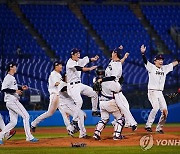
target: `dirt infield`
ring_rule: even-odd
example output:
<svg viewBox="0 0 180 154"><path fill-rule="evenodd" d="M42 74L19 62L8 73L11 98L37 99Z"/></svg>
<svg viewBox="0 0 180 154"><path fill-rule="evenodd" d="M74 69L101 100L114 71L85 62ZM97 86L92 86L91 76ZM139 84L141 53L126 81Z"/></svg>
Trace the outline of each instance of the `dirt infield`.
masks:
<svg viewBox="0 0 180 154"><path fill-rule="evenodd" d="M77 137L71 138L73 137L67 136L63 137L49 138L40 138L40 141L37 143L33 143L27 142L24 140L13 140L5 141L5 143L4 147L70 147L72 142L73 143L86 143L88 147L91 146L137 146L139 145L139 141L142 136L150 134L144 130L144 128L138 128L137 132L132 132L130 128L124 128L123 133L123 135L125 135L127 139L120 140L115 142L112 138L113 129L112 127L108 127L103 130L101 138L103 139L100 141L95 141L92 137L89 139L80 139ZM166 127L165 129L164 127L165 134L158 134L154 132L150 135L152 135L154 140L159 139L157 140L164 139L169 139L180 140L180 135L173 132L180 132L180 127ZM65 134L66 132L65 128L37 128L37 130L35 134L47 134L47 136L51 134L60 134L60 136L62 136L61 134ZM93 134L94 130L94 128L87 128L87 132L91 134ZM22 129L18 129L16 134L24 134L24 130Z"/></svg>

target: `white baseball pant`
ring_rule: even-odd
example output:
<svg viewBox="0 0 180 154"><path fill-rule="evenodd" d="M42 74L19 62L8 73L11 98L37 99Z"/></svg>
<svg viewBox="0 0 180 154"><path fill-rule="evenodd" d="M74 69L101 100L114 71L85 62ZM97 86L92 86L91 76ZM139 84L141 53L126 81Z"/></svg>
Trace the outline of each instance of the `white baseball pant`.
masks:
<svg viewBox="0 0 180 154"><path fill-rule="evenodd" d="M105 126L109 120L109 115L112 114L115 118L117 122L116 123L114 127L114 134L112 135L119 137L121 134L124 124L124 123L121 118L122 118L122 115L114 99L113 99L109 101L100 101L100 105L99 103L101 115L101 119L96 126L95 133L96 134L99 136L100 136L102 131L105 127Z"/></svg>
<svg viewBox="0 0 180 154"><path fill-rule="evenodd" d="M117 104L120 109L122 114L124 114L124 116L126 120L127 121L129 122L131 126L136 125L137 125L137 123L131 113L129 109L129 104L126 98L123 94L124 93L121 92L114 94L115 98L115 100Z"/></svg>
<svg viewBox="0 0 180 154"><path fill-rule="evenodd" d="M75 116L78 115L77 119L79 128L80 130L79 138L80 136L80 138L86 135L86 130L84 124L85 113L81 110L74 104L71 104L75 102L68 102L65 104L64 105L64 101L62 105L60 102L58 108L61 113L65 124L67 129L68 131L68 129L71 130L72 128L71 129L72 125L71 126L70 121L68 117L67 118L67 114L72 116L74 119L74 114Z"/></svg>
<svg viewBox="0 0 180 154"><path fill-rule="evenodd" d="M97 111L98 101L98 96L96 92L90 87L81 83L77 83L79 84L74 84L72 85L68 84L67 89L68 95L72 97L71 98L75 101L74 102L79 109L81 109L83 102L81 95L81 94L86 96L91 97L92 107L92 111ZM74 115L74 118L78 117L77 116L77 115L78 114Z"/></svg>
<svg viewBox="0 0 180 154"><path fill-rule="evenodd" d="M112 81L110 86L113 87L115 93L114 95L116 103L121 111L122 115L123 113L125 118L126 123L130 124L131 126L136 125L137 125L137 123L131 113L129 108L129 104L126 98L123 94L122 92L118 92L122 90L121 85L120 86L119 82L115 81Z"/></svg>
<svg viewBox="0 0 180 154"><path fill-rule="evenodd" d="M5 133L9 132L11 130L16 126L18 118L18 115L20 115L23 119L24 128L26 136L26 141L28 141L34 138L30 131L29 120L29 115L25 108L24 107L19 101L18 99L13 96L11 97L9 97L6 103L6 106L9 111L10 121L4 128L0 133L0 139L4 138Z"/></svg>
<svg viewBox="0 0 180 154"><path fill-rule="evenodd" d="M86 96L91 97L92 105L92 109L93 111L97 111L98 100L98 96L96 92L90 87L81 83L77 83L79 84L74 84L72 85L68 84L67 91L68 91L68 95L71 96L78 108L81 108L83 103L83 101L81 95L81 94Z"/></svg>
<svg viewBox="0 0 180 154"><path fill-rule="evenodd" d="M5 126L5 124L1 114L0 115L0 129L3 130Z"/></svg>
<svg viewBox="0 0 180 154"><path fill-rule="evenodd" d="M157 131L162 130L162 128L167 118L167 114L164 113L164 110L168 111L167 110L167 105L164 97L162 91L152 90L148 90L148 97L153 109L151 111L148 117L148 119L145 127L151 127L155 119L155 117L159 109L160 109L161 113L161 116L157 125L156 130Z"/></svg>
<svg viewBox="0 0 180 154"><path fill-rule="evenodd" d="M37 117L31 124L34 128L35 127L43 120L53 115L56 110L57 110L59 103L59 95L55 93L54 93L50 95L50 101L49 106L47 112L44 113Z"/></svg>

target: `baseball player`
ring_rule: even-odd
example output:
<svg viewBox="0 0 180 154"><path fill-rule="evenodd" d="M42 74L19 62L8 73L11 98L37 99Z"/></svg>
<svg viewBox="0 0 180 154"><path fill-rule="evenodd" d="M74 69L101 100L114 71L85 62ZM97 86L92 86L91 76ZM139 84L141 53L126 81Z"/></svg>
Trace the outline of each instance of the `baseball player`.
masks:
<svg viewBox="0 0 180 154"><path fill-rule="evenodd" d="M109 120L109 115L112 113L116 120L116 122L114 126L114 130L113 139L116 140L120 140L124 138L121 134L122 130L124 126L125 122L124 116L122 116L122 115L119 108L116 103L114 97L114 92L119 92L119 88L115 89L114 87L110 86L114 81L108 81L106 82L102 82L101 86L102 86L101 88L99 100L100 102L99 107L100 105L101 119L96 126L95 132L93 138L96 140L101 140L100 136L102 131L105 127ZM102 78L105 74L105 72L102 67L98 67L97 71L98 78Z"/></svg>
<svg viewBox="0 0 180 154"><path fill-rule="evenodd" d="M67 80L67 90L68 94L74 101L78 108L81 108L82 106L83 101L81 95L85 95L89 97L91 97L92 105L92 115L95 116L100 116L100 114L97 110L98 100L98 96L96 92L90 87L81 83L81 71L85 71L83 72L90 71L96 69L97 66L88 67L84 67L87 63L97 61L99 57L96 54L96 56L92 58L88 58L87 56L82 59L80 59L80 54L81 50L76 48L75 48L71 50L71 57L67 62L66 66Z"/></svg>
<svg viewBox="0 0 180 154"><path fill-rule="evenodd" d="M31 129L34 133L35 132L37 125L43 120L53 115L56 110L57 110L59 103L59 91L60 85L62 81L62 77L60 73L62 70L62 63L58 61L55 61L53 65L53 70L50 75L48 80L49 86L48 84L48 89L50 96L50 103L48 109L48 111L44 113L39 116L33 121L31 123Z"/></svg>
<svg viewBox="0 0 180 154"><path fill-rule="evenodd" d="M59 94L60 100L58 108L61 113L65 124L69 134L72 136L77 131L76 124L75 126L70 123L69 116L70 114L73 118L72 121L76 121L78 122L79 132L80 130L79 138L87 138L90 136L87 136L86 131L84 124L84 120L86 116L84 112L79 108L76 106L72 98L67 94L67 90L66 75L63 76L63 81L64 81L61 85L60 91ZM74 115L78 115L78 118L76 119L75 120Z"/></svg>
<svg viewBox="0 0 180 154"><path fill-rule="evenodd" d="M154 64L151 63L146 59L145 54L146 48L143 44L141 47L141 49L142 57L146 68L148 72L149 79L148 84L148 97L153 109L151 111L148 118L145 128L146 131L151 132L153 132L152 131L151 127L155 119L155 117L159 109L160 109L161 113L161 116L158 123L156 128L156 132L162 134L164 133L163 128L163 126L167 118L168 113L167 109L167 105L164 97L162 91L163 91L165 82L166 76L169 72L173 71L173 67L177 65L178 65L178 61L175 61L167 65L163 65L163 61L164 59L162 55L159 55L155 56L154 60Z"/></svg>
<svg viewBox="0 0 180 154"><path fill-rule="evenodd" d="M14 130L10 130L9 132L5 133L4 137L7 141L8 140L13 136L15 135L16 131ZM5 124L1 114L0 115L0 129L3 130L5 126Z"/></svg>
<svg viewBox="0 0 180 154"><path fill-rule="evenodd" d="M129 109L129 104L127 100L124 95L123 95L121 86L119 82L122 76L122 65L129 55L129 53L126 53L122 59L120 59L123 47L122 45L118 48L116 48L112 51L111 60L108 66L105 71L105 77L101 79L98 80L98 82L102 82L113 81L109 86L115 89L119 89L119 92L116 92L114 93L115 101L120 109L122 114L125 116L126 122L130 123L133 132L134 131L137 129L137 123L133 117Z"/></svg>
<svg viewBox="0 0 180 154"><path fill-rule="evenodd" d="M6 102L6 106L9 111L10 121L2 130L0 133L0 144L3 144L2 138L3 140L5 133L6 133L13 129L17 123L18 115L22 116L24 125L24 128L26 136L26 141L34 142L38 142L38 139L34 138L30 131L29 120L29 115L25 108L23 106L19 101L20 95L22 95L23 90L27 90L28 88L27 86L23 86L18 89L17 83L15 78L14 75L16 72L17 71L16 64L12 62L11 61L8 65L7 69L8 73L4 79L2 85L2 92L4 92L5 93L4 100Z"/></svg>

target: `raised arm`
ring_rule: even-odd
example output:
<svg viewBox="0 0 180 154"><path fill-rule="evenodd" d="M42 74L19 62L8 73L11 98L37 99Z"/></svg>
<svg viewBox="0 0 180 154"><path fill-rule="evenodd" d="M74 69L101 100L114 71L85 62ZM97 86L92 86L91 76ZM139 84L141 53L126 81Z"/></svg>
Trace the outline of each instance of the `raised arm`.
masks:
<svg viewBox="0 0 180 154"><path fill-rule="evenodd" d="M177 60L173 62L172 61L173 67L174 67L179 64L178 60Z"/></svg>
<svg viewBox="0 0 180 154"><path fill-rule="evenodd" d="M145 55L146 47L143 45L142 45L140 50L141 50L142 57L145 64L147 65L147 60Z"/></svg>
<svg viewBox="0 0 180 154"><path fill-rule="evenodd" d="M91 62L94 62L98 60L99 58L99 56L97 54L95 57L89 58L90 63Z"/></svg>
<svg viewBox="0 0 180 154"><path fill-rule="evenodd" d="M97 66L87 67L85 67L75 66L76 70L79 71L83 71L84 72L93 70L97 68Z"/></svg>
<svg viewBox="0 0 180 154"><path fill-rule="evenodd" d="M128 57L129 55L128 51L127 53L125 53L124 57L120 60L122 64L123 64Z"/></svg>

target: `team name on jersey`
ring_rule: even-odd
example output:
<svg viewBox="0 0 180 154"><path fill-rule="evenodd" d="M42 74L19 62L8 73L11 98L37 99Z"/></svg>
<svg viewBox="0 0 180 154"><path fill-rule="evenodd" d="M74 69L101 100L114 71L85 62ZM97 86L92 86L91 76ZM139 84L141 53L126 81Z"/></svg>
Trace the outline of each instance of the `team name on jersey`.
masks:
<svg viewBox="0 0 180 154"><path fill-rule="evenodd" d="M14 83L15 86L17 84L15 80Z"/></svg>
<svg viewBox="0 0 180 154"><path fill-rule="evenodd" d="M108 67L111 71L112 70L112 66L110 65L108 65Z"/></svg>
<svg viewBox="0 0 180 154"><path fill-rule="evenodd" d="M156 71L156 75L163 75L164 77L164 72L162 72Z"/></svg>

